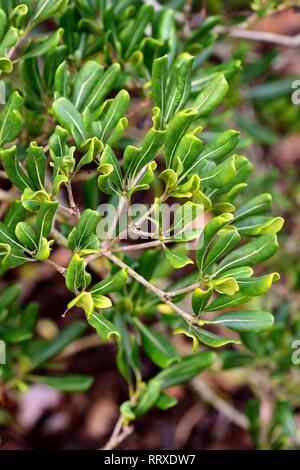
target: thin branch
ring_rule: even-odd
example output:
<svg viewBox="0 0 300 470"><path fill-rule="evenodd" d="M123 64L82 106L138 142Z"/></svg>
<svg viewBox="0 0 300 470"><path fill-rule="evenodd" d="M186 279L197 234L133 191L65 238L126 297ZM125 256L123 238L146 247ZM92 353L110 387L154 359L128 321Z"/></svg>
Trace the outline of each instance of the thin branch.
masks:
<svg viewBox="0 0 300 470"><path fill-rule="evenodd" d="M70 208L60 204L58 208L59 211L63 214L69 216L74 216L74 212L73 209Z"/></svg>
<svg viewBox="0 0 300 470"><path fill-rule="evenodd" d="M162 302L169 306L177 313L183 318L190 323L195 323L195 318L190 314L179 307L170 300L169 294L161 290L149 282L143 277L117 257L109 251L102 250L102 255L105 256L118 266L121 268L127 268L129 275L143 285L150 291L156 295Z"/></svg>
<svg viewBox="0 0 300 470"><path fill-rule="evenodd" d="M67 182L66 185L69 201L70 207L73 212L73 214L78 218L76 219L80 219L80 211L75 202L71 184L70 182Z"/></svg>
<svg viewBox="0 0 300 470"><path fill-rule="evenodd" d="M46 264L47 264L52 267L58 272L65 277L66 273L66 268L63 267L59 265L53 261L49 259L45 259L44 262Z"/></svg>
<svg viewBox="0 0 300 470"><path fill-rule="evenodd" d="M121 240L127 235L128 231L131 231L135 233L141 233L140 229L142 225L146 220L147 218L151 216L155 208L155 204L151 204L150 208L136 221L132 222L130 226L125 229L119 234L117 239L114 241ZM168 195L164 195L160 197L160 202L164 202L168 199Z"/></svg>
<svg viewBox="0 0 300 470"><path fill-rule="evenodd" d="M78 353L86 350L89 349L102 346L100 339L98 334L91 334L91 335L80 338L69 345L57 358L58 359L63 359L67 357L78 354Z"/></svg>
<svg viewBox="0 0 300 470"><path fill-rule="evenodd" d="M200 395L202 399L225 416L232 422L241 429L246 430L249 428L248 420L245 415L233 407L231 404L224 400L211 389L203 380L198 377L192 381L192 385L196 392Z"/></svg>
<svg viewBox="0 0 300 470"><path fill-rule="evenodd" d="M106 240L110 240L112 236L113 235L114 235L116 229L121 215L126 205L127 201L127 197L125 196L121 196L120 199L114 218L111 224L106 236Z"/></svg>
<svg viewBox="0 0 300 470"><path fill-rule="evenodd" d="M12 191L8 191L2 190L0 187L0 201L6 201L11 202L9 201L15 200L16 196L15 193L11 192Z"/></svg>
<svg viewBox="0 0 300 470"><path fill-rule="evenodd" d="M284 35L276 33L263 31L254 30L250 30L239 27L232 27L228 28L219 26L215 28L215 33L227 33L230 37L235 38L248 40L252 41L263 42L271 43L283 46L292 47L296 47L300 46L300 34L293 36Z"/></svg>
<svg viewBox="0 0 300 470"><path fill-rule="evenodd" d="M124 425L122 421L122 417L121 415L117 422L112 434L108 441L103 448L98 450L110 450L114 449L130 435L133 431L133 426Z"/></svg>
<svg viewBox="0 0 300 470"><path fill-rule="evenodd" d="M119 247L117 247L112 251L117 252L125 252L134 250L138 250L151 248L159 246L163 245L162 244L161 240L153 240L155 241L146 242L133 245L127 245ZM166 241L163 242L166 243Z"/></svg>
<svg viewBox="0 0 300 470"><path fill-rule="evenodd" d="M180 289L168 291L168 296L171 297L175 297L175 296L183 294L188 293L194 290L200 286L200 281L198 281L198 282Z"/></svg>
<svg viewBox="0 0 300 470"><path fill-rule="evenodd" d="M57 229L53 228L52 227L51 234L51 235L57 244L63 247L67 247L68 246L68 242L65 236L60 233Z"/></svg>

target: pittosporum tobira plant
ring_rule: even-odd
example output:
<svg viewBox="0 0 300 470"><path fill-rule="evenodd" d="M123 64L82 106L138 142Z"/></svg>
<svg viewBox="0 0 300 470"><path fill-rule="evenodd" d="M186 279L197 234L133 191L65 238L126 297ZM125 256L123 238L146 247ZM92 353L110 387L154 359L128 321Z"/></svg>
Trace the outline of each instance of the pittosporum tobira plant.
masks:
<svg viewBox="0 0 300 470"><path fill-rule="evenodd" d="M278 248L276 233L282 228L283 218L270 216L271 195L262 193L239 204L240 196L253 169L248 159L239 153L239 132L229 129L208 141L200 139L205 117L221 104L228 90L227 80L240 65L238 61L231 61L211 70L202 68L204 50L213 44L215 36L211 29L220 21L217 17L209 18L186 38L172 10L165 8L156 13L151 5L129 0L120 2L51 0L47 2L0 2L0 63L7 90L8 100L1 112L0 123L1 162L6 176L11 182L13 199L0 223L0 259L4 270L16 268L26 263L46 262L62 274L67 288L74 296L64 313L71 317L74 306L83 309L88 324L95 329L103 341L114 339L117 347L117 366L129 385L130 399L121 406L121 421L126 424L153 407L167 409L177 402L164 391L173 385L188 382L201 371L214 363L217 355L210 349L240 343L239 335L230 332L259 334L272 328L273 316L268 312L242 308L254 298L264 294L279 277L277 273L258 275L255 268L271 257ZM180 354L165 332L185 335L193 340L193 349L187 357ZM45 38L27 39L31 30L54 15L58 28ZM145 384L142 374L139 356L140 347L160 371ZM57 265L50 257L56 245L69 249L70 261L67 267ZM26 366L18 381L28 382L27 372L42 366L48 355L35 362L36 353L26 355ZM25 331L26 349L33 325L25 325L21 315L20 325ZM8 341L12 326L0 328L2 338ZM78 327L70 325L72 341L83 327L81 322ZM78 187L84 181L85 203ZM166 215L166 209L176 203L176 210ZM2 377L11 381L14 368ZM136 203L146 201L149 205L137 208ZM39 379L51 385L51 379ZM59 376L54 381L59 388ZM5 314L0 321L7 322Z"/></svg>

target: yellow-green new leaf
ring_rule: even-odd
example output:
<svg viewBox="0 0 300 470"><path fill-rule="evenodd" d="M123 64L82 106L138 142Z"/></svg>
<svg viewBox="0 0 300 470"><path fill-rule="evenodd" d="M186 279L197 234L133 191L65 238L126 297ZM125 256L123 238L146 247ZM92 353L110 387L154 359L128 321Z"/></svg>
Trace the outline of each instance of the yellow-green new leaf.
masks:
<svg viewBox="0 0 300 470"><path fill-rule="evenodd" d="M76 294L80 289L85 290L89 285L91 281L91 275L86 272L87 263L76 253L72 258L67 269L66 276L66 285L68 289L72 292Z"/></svg>
<svg viewBox="0 0 300 470"><path fill-rule="evenodd" d="M277 273L270 274L258 277L242 278L237 281L241 292L252 297L263 295L271 288L273 282L280 280L280 275Z"/></svg>
<svg viewBox="0 0 300 470"><path fill-rule="evenodd" d="M88 319L93 314L94 310L94 302L92 296L89 292L82 292L77 296L72 300L72 301L68 303L68 310L73 309L71 308L77 307L82 308L85 312Z"/></svg>
<svg viewBox="0 0 300 470"><path fill-rule="evenodd" d="M173 251L166 247L166 245L163 245L164 251L166 257L170 263L175 269L179 269L184 267L189 264L193 264L193 260L186 255L182 253L179 254Z"/></svg>

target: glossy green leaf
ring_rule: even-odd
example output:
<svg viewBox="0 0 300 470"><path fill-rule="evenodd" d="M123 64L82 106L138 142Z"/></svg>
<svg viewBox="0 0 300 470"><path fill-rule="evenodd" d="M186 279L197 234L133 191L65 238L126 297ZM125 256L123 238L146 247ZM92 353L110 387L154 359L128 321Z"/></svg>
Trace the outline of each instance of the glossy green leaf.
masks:
<svg viewBox="0 0 300 470"><path fill-rule="evenodd" d="M277 240L276 235L267 234L269 235L263 235L256 239L250 242L235 250L225 257L219 265L217 269L214 273L214 277L220 274L226 270L234 268L245 265L245 264L251 266L256 265L268 259L276 252L278 248L278 244Z"/></svg>
<svg viewBox="0 0 300 470"><path fill-rule="evenodd" d="M160 127L163 128L163 119L165 112L166 102L167 96L166 96L168 73L168 57L166 54L165 56L155 59L153 63L152 70L152 93L155 106L159 108L161 112L161 120Z"/></svg>
<svg viewBox="0 0 300 470"><path fill-rule="evenodd" d="M65 45L61 45L49 50L45 57L44 74L44 79L46 88L50 91L53 90L55 79L55 75L58 68L63 62L65 60L67 53L67 48ZM64 95L64 93L61 94Z"/></svg>
<svg viewBox="0 0 300 470"><path fill-rule="evenodd" d="M177 398L162 392L162 394L161 392L158 399L155 403L155 407L161 410L167 410L173 407L178 404L178 402Z"/></svg>
<svg viewBox="0 0 300 470"><path fill-rule="evenodd" d="M167 166L171 168L177 147L177 146L183 136L188 130L192 122L196 117L197 114L195 110L191 109L186 109L175 114L175 115L171 120L167 130L164 145L164 155Z"/></svg>
<svg viewBox="0 0 300 470"><path fill-rule="evenodd" d="M184 323L183 323L175 330L175 334L183 334L189 338L193 339L193 352L197 351L199 342L206 345L210 347L217 348L222 347L228 344L238 344L242 343L238 340L233 338L227 338L223 336L217 335L209 331L202 328L196 327L191 327Z"/></svg>
<svg viewBox="0 0 300 470"><path fill-rule="evenodd" d="M52 17L55 13L62 9L63 7L67 2L66 0L39 0L36 3L32 18L31 19L31 25L34 26L48 18Z"/></svg>
<svg viewBox="0 0 300 470"><path fill-rule="evenodd" d="M61 39L63 34L63 29L61 28L55 32L51 35L47 37L44 41L41 41L34 45L22 56L22 60L26 60L30 58L37 57L45 54L53 48L57 46Z"/></svg>
<svg viewBox="0 0 300 470"><path fill-rule="evenodd" d="M4 224L5 223L0 222L0 258L4 266L12 268L20 265L27 261L28 261L28 257L24 253L25 248L18 241L14 233L11 232Z"/></svg>
<svg viewBox="0 0 300 470"><path fill-rule="evenodd" d="M7 175L12 182L16 186L23 192L26 188L34 189L33 184L21 167L18 160L16 148L17 147L13 146L8 149L2 150L0 154L3 164L5 170Z"/></svg>
<svg viewBox="0 0 300 470"><path fill-rule="evenodd" d="M244 279L242 278L238 280L239 287L241 292L252 297L263 295L271 288L273 282L280 279L279 273L273 273L267 275L256 277L252 277Z"/></svg>
<svg viewBox="0 0 300 470"><path fill-rule="evenodd" d="M153 6L144 4L139 10L135 19L129 27L123 40L124 44L125 52L125 57L128 58L138 46L144 34L145 29L148 23L151 21L153 13Z"/></svg>
<svg viewBox="0 0 300 470"><path fill-rule="evenodd" d="M136 405L133 410L135 416L140 416L146 413L157 401L160 395L161 385L159 381L156 376L156 378L150 380L137 401Z"/></svg>
<svg viewBox="0 0 300 470"><path fill-rule="evenodd" d="M186 255L182 253L175 253L177 252L171 250L165 245L163 245L164 251L166 257L170 263L175 269L179 269L184 267L189 264L193 264L193 262L191 258L190 258Z"/></svg>
<svg viewBox="0 0 300 470"><path fill-rule="evenodd" d="M34 141L30 145L28 152L26 156L26 166L27 172L29 177L33 183L36 189L44 189L44 184L46 167L47 159L43 147L39 147Z"/></svg>
<svg viewBox="0 0 300 470"><path fill-rule="evenodd" d="M197 97L195 101L195 106L198 112L197 115L198 117L202 117L207 115L219 105L223 100L228 90L228 84L223 74L217 74L213 80L203 89Z"/></svg>
<svg viewBox="0 0 300 470"><path fill-rule="evenodd" d="M124 287L126 283L128 276L127 272L127 268L125 268L120 270L115 274L111 276L96 284L90 291L94 299L97 295L102 294L107 294L118 291Z"/></svg>
<svg viewBox="0 0 300 470"><path fill-rule="evenodd" d="M158 382L159 380L161 390L171 387L175 385L187 383L205 369L211 366L214 362L216 358L215 353L208 351L204 351L206 352L201 352L188 356L183 357L181 361L173 365L159 373L155 378Z"/></svg>
<svg viewBox="0 0 300 470"><path fill-rule="evenodd" d="M33 250L37 249L38 244L37 235L35 231L28 223L24 222L19 222L16 227L15 232L15 234L19 242L25 247L30 248L28 249Z"/></svg>
<svg viewBox="0 0 300 470"><path fill-rule="evenodd" d="M94 328L95 328L98 334L103 341L107 341L111 340L115 335L116 339L121 339L121 334L116 326L105 317L102 313L98 312L94 312L88 319L89 324Z"/></svg>
<svg viewBox="0 0 300 470"><path fill-rule="evenodd" d="M224 232L211 247L205 259L204 268L204 272L206 271L215 263L221 258L225 256L240 242L241 238L240 234L235 230L229 230Z"/></svg>
<svg viewBox="0 0 300 470"><path fill-rule="evenodd" d="M195 162L197 162L198 158L201 154L203 146L203 142L198 138L192 134L185 134L181 139L176 149L174 157L174 165L177 166L178 158L182 164L183 170L181 175L179 181L181 181L196 168Z"/></svg>
<svg viewBox="0 0 300 470"><path fill-rule="evenodd" d="M0 46L0 56L5 56L10 48L15 46L17 43L19 38L19 34L18 30L14 27L12 26L11 25L2 39Z"/></svg>
<svg viewBox="0 0 300 470"><path fill-rule="evenodd" d="M224 277L220 279L214 279L207 282L211 283L215 291L221 294L224 294L228 296L233 296L238 290L239 292L239 286L235 278L233 277Z"/></svg>
<svg viewBox="0 0 300 470"><path fill-rule="evenodd" d="M78 146L79 145L88 138L84 125L82 117L73 104L66 97L62 97L54 102L53 107L53 113L56 118L64 128L71 132Z"/></svg>
<svg viewBox="0 0 300 470"><path fill-rule="evenodd" d="M98 62L94 61L87 61L80 70L74 84L72 95L72 101L75 107L81 112L84 108L84 107L88 101L93 89L97 86L97 84L101 79L104 73L104 69Z"/></svg>
<svg viewBox="0 0 300 470"><path fill-rule="evenodd" d="M6 143L13 141L18 135L21 129L22 125L22 119L20 113L23 106L24 100L17 91L13 92L8 101L4 107L1 113L0 120L0 148Z"/></svg>
<svg viewBox="0 0 300 470"><path fill-rule="evenodd" d="M256 236L266 234L275 234L279 232L282 228L284 224L284 219L281 217L262 216L258 215L259 216L254 216L246 217L242 219L235 224L240 234L246 236Z"/></svg>
<svg viewBox="0 0 300 470"><path fill-rule="evenodd" d="M194 313L198 315L204 309L212 294L212 287L210 287L205 290L201 289L202 288L197 288L193 291L192 300L192 305Z"/></svg>
<svg viewBox="0 0 300 470"><path fill-rule="evenodd" d="M13 70L13 65L12 61L8 58L4 57L1 57L0 60L0 71L2 71L7 74L10 74Z"/></svg>
<svg viewBox="0 0 300 470"><path fill-rule="evenodd" d="M210 221L209 221L205 227L203 232L200 237L198 244L199 248L197 251L196 256L198 266L201 271L207 251L215 236L220 230L231 222L234 218L232 214L228 213L225 213L215 217Z"/></svg>
<svg viewBox="0 0 300 470"><path fill-rule="evenodd" d="M100 79L95 85L89 94L85 102L85 106L89 108L91 112L96 111L99 106L112 89L114 86L120 74L120 64L114 63L107 69Z"/></svg>
<svg viewBox="0 0 300 470"><path fill-rule="evenodd" d="M236 147L239 140L239 133L233 130L229 130L224 132L214 140L208 144L204 146L203 150L200 152L193 162L191 160L189 168L186 169L180 177L180 180L183 180L187 174L197 171L197 169L202 161L206 159L218 159L225 156L231 152Z"/></svg>
<svg viewBox="0 0 300 470"><path fill-rule="evenodd" d="M189 201L184 204L180 205L176 211L174 217L174 221L170 229L171 239L175 241L188 241L194 239L202 230L202 226L200 227L199 221L203 213L203 209L202 205L198 204Z"/></svg>
<svg viewBox="0 0 300 470"><path fill-rule="evenodd" d="M221 310L234 307L235 306L239 306L245 303L247 303L251 300L250 296L242 292L237 292L232 295L224 294L220 295L215 299L208 305L206 306L205 310L208 311L214 311Z"/></svg>
<svg viewBox="0 0 300 470"><path fill-rule="evenodd" d="M179 360L179 356L175 348L170 342L157 332L151 328L147 327L136 317L134 319L134 323L137 327L141 335L142 343L143 348L146 353L153 363L162 368L167 368L173 363Z"/></svg>
<svg viewBox="0 0 300 470"><path fill-rule="evenodd" d="M130 97L126 90L121 90L113 100L110 105L103 121L101 121L101 133L99 137L101 141L106 142L109 138L112 132L118 124L118 123L123 117L127 109L129 102Z"/></svg>
<svg viewBox="0 0 300 470"><path fill-rule="evenodd" d="M78 252L79 255L83 255L97 251L99 247L99 241L96 235L96 231L97 225L100 219L98 212L90 209L86 209L86 210L82 212L80 220L75 228L74 227L69 235L68 240L68 245L71 250Z"/></svg>
<svg viewBox="0 0 300 470"><path fill-rule="evenodd" d="M119 163L113 151L109 145L106 145L103 152L101 156L100 163L98 170L100 174L98 178L98 185L101 190L107 194L113 194L122 192L123 184L123 179Z"/></svg>
<svg viewBox="0 0 300 470"><path fill-rule="evenodd" d="M189 97L191 90L191 83L192 65L195 58L188 53L184 52L178 56L173 65L171 69L169 78L168 83L167 94L168 96L166 108L166 121L169 121L170 118L183 108L187 101Z"/></svg>
<svg viewBox="0 0 300 470"><path fill-rule="evenodd" d="M227 185L231 181L232 181L236 174L235 155L226 159L225 161L218 165L215 165L210 169L200 173L201 180L201 184L209 187L210 188L221 188Z"/></svg>
<svg viewBox="0 0 300 470"><path fill-rule="evenodd" d="M204 323L216 325L221 325L231 329L235 331L242 332L262 333L271 329L273 325L274 320L273 316L269 313L264 311L244 310L236 310L228 312L216 316L213 320L207 321Z"/></svg>
<svg viewBox="0 0 300 470"><path fill-rule="evenodd" d="M90 318L94 312L95 304L93 300L92 295L88 292L82 291L81 293L76 296L73 300L69 302L67 306L67 310L70 310L75 307L81 308L85 311L87 318ZM102 298L99 298L99 304L102 300L102 304L101 308L107 308L111 307L112 304L109 298L102 296Z"/></svg>
<svg viewBox="0 0 300 470"><path fill-rule="evenodd" d="M238 208L234 215L235 217L235 222L245 217L256 215L266 211L270 209L272 204L272 198L271 194L264 193L253 198Z"/></svg>
<svg viewBox="0 0 300 470"><path fill-rule="evenodd" d="M93 377L85 375L63 375L50 377L50 376L31 375L27 378L32 382L39 383L56 389L63 392L83 392L89 389L92 385L94 380Z"/></svg>
<svg viewBox="0 0 300 470"><path fill-rule="evenodd" d="M157 129L151 128L145 136L141 147L137 148L132 146L128 146L125 151L124 156L124 168L127 176L129 176L133 180L138 175L140 171L148 165L156 156L163 144L165 136L165 131L155 130Z"/></svg>
<svg viewBox="0 0 300 470"><path fill-rule="evenodd" d="M47 238L49 235L52 228L53 221L56 211L58 207L58 201L52 201L46 202L46 201L41 203L40 209L37 215L36 222L36 231L40 239L43 237Z"/></svg>

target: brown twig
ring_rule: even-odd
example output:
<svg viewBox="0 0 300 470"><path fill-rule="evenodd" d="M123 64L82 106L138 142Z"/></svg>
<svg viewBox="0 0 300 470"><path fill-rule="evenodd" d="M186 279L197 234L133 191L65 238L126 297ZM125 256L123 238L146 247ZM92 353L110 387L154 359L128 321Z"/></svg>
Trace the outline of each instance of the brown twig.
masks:
<svg viewBox="0 0 300 470"><path fill-rule="evenodd" d="M276 33L264 31L252 30L246 29L239 27L225 27L219 26L215 28L215 33L227 33L230 37L234 38L243 39L251 41L264 42L271 43L283 46L292 47L296 47L300 46L300 34L293 36L284 35Z"/></svg>
<svg viewBox="0 0 300 470"><path fill-rule="evenodd" d="M66 274L66 268L63 267L59 265L53 261L49 259L45 259L44 262L46 264L47 264L52 267L58 272L62 275L65 276Z"/></svg>
<svg viewBox="0 0 300 470"><path fill-rule="evenodd" d="M51 231L51 235L57 244L63 247L67 247L68 246L68 242L66 238L58 230L53 227Z"/></svg>
<svg viewBox="0 0 300 470"><path fill-rule="evenodd" d="M70 207L77 219L80 219L80 211L75 202L73 192L72 187L70 182L67 182L66 185L69 201Z"/></svg>
<svg viewBox="0 0 300 470"><path fill-rule="evenodd" d="M122 419L121 415L116 424L112 434L108 441L103 448L99 449L100 450L110 450L114 449L130 435L133 431L133 426L124 425Z"/></svg>
<svg viewBox="0 0 300 470"><path fill-rule="evenodd" d="M247 430L249 426L248 420L245 415L232 406L229 402L224 400L211 389L201 378L198 377L192 381L192 385L195 391L200 395L203 400L217 410L226 417L237 426L242 429Z"/></svg>
<svg viewBox="0 0 300 470"><path fill-rule="evenodd" d="M189 313L185 311L171 301L169 297L169 294L163 291L152 284L134 270L111 252L102 249L102 255L105 256L122 269L125 268L127 269L129 275L143 285L150 291L156 295L162 302L169 306L177 313L183 318L190 323L195 323L195 318Z"/></svg>

